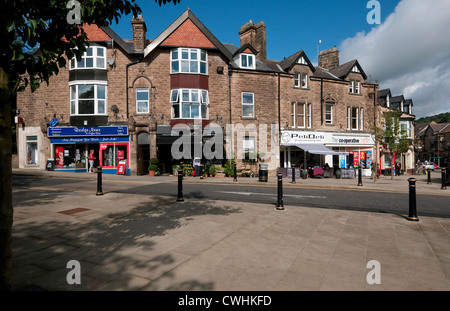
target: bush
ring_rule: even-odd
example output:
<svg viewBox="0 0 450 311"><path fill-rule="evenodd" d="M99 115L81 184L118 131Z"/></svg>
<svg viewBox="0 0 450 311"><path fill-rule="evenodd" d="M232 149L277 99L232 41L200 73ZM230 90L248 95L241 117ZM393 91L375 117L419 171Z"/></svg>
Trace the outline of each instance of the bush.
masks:
<svg viewBox="0 0 450 311"><path fill-rule="evenodd" d="M149 171L158 171L158 166L156 165L150 164L148 168Z"/></svg>
<svg viewBox="0 0 450 311"><path fill-rule="evenodd" d="M216 175L216 169L214 165L211 165L208 170L209 174L212 175Z"/></svg>
<svg viewBox="0 0 450 311"><path fill-rule="evenodd" d="M157 158L151 158L150 161L150 165L158 165L159 161Z"/></svg>

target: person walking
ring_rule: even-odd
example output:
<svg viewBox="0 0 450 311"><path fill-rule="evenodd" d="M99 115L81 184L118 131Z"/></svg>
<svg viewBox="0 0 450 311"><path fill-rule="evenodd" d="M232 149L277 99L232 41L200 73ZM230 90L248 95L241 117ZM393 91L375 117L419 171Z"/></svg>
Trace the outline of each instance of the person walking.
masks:
<svg viewBox="0 0 450 311"><path fill-rule="evenodd" d="M199 157L195 157L193 161L193 165L195 169L195 176L200 176L200 169L201 159Z"/></svg>
<svg viewBox="0 0 450 311"><path fill-rule="evenodd" d="M91 149L89 155L88 154L89 168L89 173L93 173L94 160L96 159L95 154L94 156L94 151L95 150Z"/></svg>

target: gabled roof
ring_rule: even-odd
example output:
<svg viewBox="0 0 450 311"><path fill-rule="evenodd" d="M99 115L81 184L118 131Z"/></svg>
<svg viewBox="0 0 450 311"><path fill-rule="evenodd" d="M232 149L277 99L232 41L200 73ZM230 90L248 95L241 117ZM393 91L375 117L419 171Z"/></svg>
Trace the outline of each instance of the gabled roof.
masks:
<svg viewBox="0 0 450 311"><path fill-rule="evenodd" d="M190 9L188 9L167 28L154 40L145 48L144 53L144 58L153 51L153 50L159 46L186 21L190 20L217 49L226 57L230 60L232 60L232 55L218 39L210 32L198 18L194 15Z"/></svg>
<svg viewBox="0 0 450 311"><path fill-rule="evenodd" d="M405 99L404 104L405 105L410 105L412 107L413 106L413 102L412 99Z"/></svg>
<svg viewBox="0 0 450 311"><path fill-rule="evenodd" d="M233 57L241 53L247 53L245 52L248 48L252 54L257 55L258 53L258 51L249 43L247 43L233 53Z"/></svg>
<svg viewBox="0 0 450 311"><path fill-rule="evenodd" d="M278 68L277 67L276 62L269 61L269 60L264 63L260 60L257 57L255 61L256 63L256 71L275 72L282 72L282 70ZM233 44L225 43L223 45L229 52L232 56L238 55L242 48L239 48ZM236 63L233 59L229 61L232 68L241 69ZM245 48L242 50L245 51Z"/></svg>
<svg viewBox="0 0 450 311"><path fill-rule="evenodd" d="M400 96L396 96L390 97L390 101L391 105L393 103L398 103L402 101L404 101L404 96L402 95L398 95Z"/></svg>
<svg viewBox="0 0 450 311"><path fill-rule="evenodd" d="M304 51L305 50L301 50L285 59L279 63L280 67L285 71L289 71L293 66L297 64L299 59L302 57L304 58L307 64L313 72L315 72L315 68L312 64Z"/></svg>
<svg viewBox="0 0 450 311"><path fill-rule="evenodd" d="M319 67L315 67L315 71L313 75L314 78L324 79L333 80L337 80L341 81L341 79L334 75L327 69Z"/></svg>
<svg viewBox="0 0 450 311"><path fill-rule="evenodd" d="M142 51L136 51L132 46L132 44L127 43L110 28L108 27L101 27L101 28L114 42L114 44L118 44L125 52L129 54L133 54L142 55Z"/></svg>
<svg viewBox="0 0 450 311"><path fill-rule="evenodd" d="M389 88L381 90L378 91L378 97L389 97L390 99L391 95L391 92Z"/></svg>
<svg viewBox="0 0 450 311"><path fill-rule="evenodd" d="M434 134L439 133L440 133L445 130L450 126L450 123L446 122L448 123L438 123L430 124L428 128L432 130Z"/></svg>
<svg viewBox="0 0 450 311"><path fill-rule="evenodd" d="M354 66L357 66L359 70L361 75L363 76L366 81L367 77L367 76L357 60L355 59L337 67L330 70L330 72L336 76L341 79L344 79L351 73Z"/></svg>

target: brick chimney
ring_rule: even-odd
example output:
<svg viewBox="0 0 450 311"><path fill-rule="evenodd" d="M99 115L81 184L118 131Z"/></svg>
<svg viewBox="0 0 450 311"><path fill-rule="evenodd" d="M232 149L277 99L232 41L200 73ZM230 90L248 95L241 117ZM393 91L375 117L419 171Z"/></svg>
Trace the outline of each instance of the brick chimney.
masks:
<svg viewBox="0 0 450 311"><path fill-rule="evenodd" d="M138 17L133 17L131 21L131 22L133 29L133 45L135 50L144 50L146 46L146 32L147 30L145 22L142 16L143 15L138 15Z"/></svg>
<svg viewBox="0 0 450 311"><path fill-rule="evenodd" d="M262 21L254 25L251 19L249 22L243 25L239 31L241 47L248 43L252 45L258 52L256 57L262 61L265 62L267 58L266 35L266 27L263 21Z"/></svg>
<svg viewBox="0 0 450 311"><path fill-rule="evenodd" d="M335 68L339 66L339 50L335 47L330 49L326 50L320 52L318 62L318 66L322 68L329 69L329 70Z"/></svg>

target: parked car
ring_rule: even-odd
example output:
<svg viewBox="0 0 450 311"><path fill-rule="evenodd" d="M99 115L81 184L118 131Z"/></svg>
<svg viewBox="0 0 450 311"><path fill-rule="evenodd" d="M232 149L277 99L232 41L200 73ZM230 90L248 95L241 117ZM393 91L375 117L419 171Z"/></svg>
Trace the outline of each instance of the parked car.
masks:
<svg viewBox="0 0 450 311"><path fill-rule="evenodd" d="M435 163L427 161L423 162L421 162L420 165L422 165L426 170L430 170L434 171L437 167L437 165L435 165Z"/></svg>

